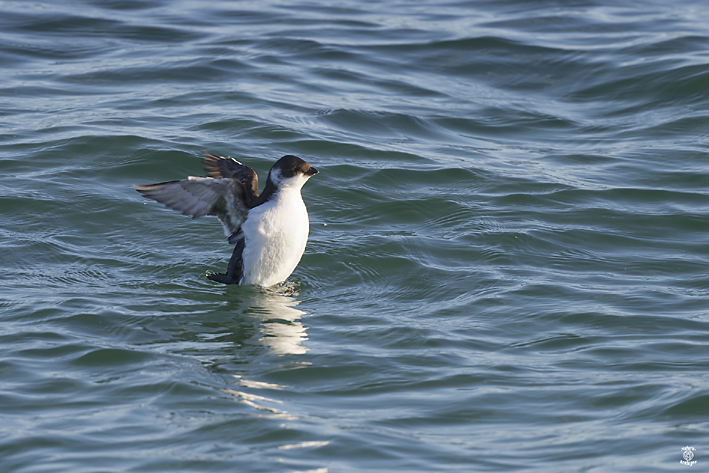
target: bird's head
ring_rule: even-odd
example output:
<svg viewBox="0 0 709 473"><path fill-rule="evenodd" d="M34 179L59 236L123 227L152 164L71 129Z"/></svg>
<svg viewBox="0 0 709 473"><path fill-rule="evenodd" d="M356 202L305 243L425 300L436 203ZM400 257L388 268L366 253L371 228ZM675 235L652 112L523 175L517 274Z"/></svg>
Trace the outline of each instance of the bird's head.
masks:
<svg viewBox="0 0 709 473"><path fill-rule="evenodd" d="M320 172L302 159L292 155L288 155L281 158L274 164L269 173L269 178L277 188L294 187L301 188L309 178Z"/></svg>

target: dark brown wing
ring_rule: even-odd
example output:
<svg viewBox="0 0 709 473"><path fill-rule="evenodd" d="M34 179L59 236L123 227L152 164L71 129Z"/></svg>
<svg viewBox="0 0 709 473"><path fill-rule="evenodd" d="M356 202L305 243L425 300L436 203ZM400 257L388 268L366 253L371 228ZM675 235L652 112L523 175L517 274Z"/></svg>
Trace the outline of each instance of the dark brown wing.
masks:
<svg viewBox="0 0 709 473"><path fill-rule="evenodd" d="M247 205L249 204L259 196L258 189L258 178L253 169L229 157L223 157L204 152L206 169L209 177L216 178L229 178L236 179L241 182L245 190L245 200Z"/></svg>

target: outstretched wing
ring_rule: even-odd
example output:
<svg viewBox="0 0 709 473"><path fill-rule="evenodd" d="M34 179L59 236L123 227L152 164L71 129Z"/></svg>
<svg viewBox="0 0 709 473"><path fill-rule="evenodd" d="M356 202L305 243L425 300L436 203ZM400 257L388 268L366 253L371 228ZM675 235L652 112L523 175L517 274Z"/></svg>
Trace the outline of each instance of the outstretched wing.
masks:
<svg viewBox="0 0 709 473"><path fill-rule="evenodd" d="M209 177L216 178L229 178L238 180L243 185L245 192L245 200L247 204L253 201L259 196L258 189L258 178L253 169L229 157L222 157L203 152L207 172Z"/></svg>
<svg viewBox="0 0 709 473"><path fill-rule="evenodd" d="M191 176L187 179L144 186L135 185L134 187L142 194L186 215L196 218L206 215L217 216L224 227L225 233L233 244L231 236L235 235L246 218L248 210L244 201L245 189L239 180L228 178L204 178Z"/></svg>

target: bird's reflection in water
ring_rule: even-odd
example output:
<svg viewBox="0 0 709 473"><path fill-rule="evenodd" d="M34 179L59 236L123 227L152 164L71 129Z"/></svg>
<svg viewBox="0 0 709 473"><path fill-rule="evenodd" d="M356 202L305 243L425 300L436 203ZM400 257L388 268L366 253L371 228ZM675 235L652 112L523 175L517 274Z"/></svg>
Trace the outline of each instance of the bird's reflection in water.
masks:
<svg viewBox="0 0 709 473"><path fill-rule="evenodd" d="M307 338L306 328L302 324L301 319L305 312L295 308L300 302L295 298L296 294L292 286L281 285L273 288L261 289L248 302L248 308L244 310L242 314L257 319L258 333L249 342L261 344L268 348L268 353L278 355L295 355L307 353L307 349L303 343ZM291 420L298 419L282 409L282 402L271 397L268 392L283 390L286 386L247 379L241 375L233 375L235 379L235 384L239 388L229 389L222 389L222 392L234 397L237 401L250 406L260 411L259 416Z"/></svg>
<svg viewBox="0 0 709 473"><path fill-rule="evenodd" d="M307 348L302 344L307 338L306 328L302 324L301 319L306 313L295 308L300 302L295 298L296 294L292 285L281 285L273 288L261 289L260 294L253 299L253 305L244 313L261 320L259 342L268 347L271 353L276 355L303 354L307 352Z"/></svg>

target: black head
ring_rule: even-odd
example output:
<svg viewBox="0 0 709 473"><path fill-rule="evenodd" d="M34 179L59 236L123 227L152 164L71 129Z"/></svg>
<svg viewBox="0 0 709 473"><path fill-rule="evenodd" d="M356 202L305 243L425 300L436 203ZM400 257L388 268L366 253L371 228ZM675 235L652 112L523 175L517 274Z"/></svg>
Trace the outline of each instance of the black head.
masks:
<svg viewBox="0 0 709 473"><path fill-rule="evenodd" d="M296 189L299 191L308 179L319 172L316 169L300 158L291 155L287 155L278 160L272 167L269 173L264 190L258 198L248 206L255 207L269 200L274 195L282 189Z"/></svg>
<svg viewBox="0 0 709 473"><path fill-rule="evenodd" d="M273 166L271 171L278 170L282 179L286 179L298 176L299 175L305 175L306 177L310 177L318 173L317 169L316 169L300 158L292 155L286 155L278 160Z"/></svg>

